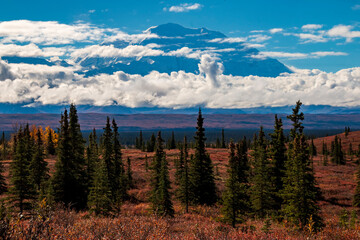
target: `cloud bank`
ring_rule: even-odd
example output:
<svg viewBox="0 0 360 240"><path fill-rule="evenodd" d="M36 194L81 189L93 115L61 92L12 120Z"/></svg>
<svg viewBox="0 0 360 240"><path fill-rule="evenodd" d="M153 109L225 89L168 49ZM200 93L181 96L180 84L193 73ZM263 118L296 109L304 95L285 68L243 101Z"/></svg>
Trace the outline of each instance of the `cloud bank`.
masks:
<svg viewBox="0 0 360 240"><path fill-rule="evenodd" d="M102 74L91 77L85 77L76 73L75 70L58 66L51 66L20 64L9 64L0 60L0 102L32 104L67 104L71 102L78 104L90 104L98 106L113 105L120 105L130 107L149 107L154 106L170 108L182 108L202 105L208 108L240 108L264 106L276 106L291 105L300 98L304 104L323 104L337 106L358 106L360 101L360 68L345 69L334 73L328 73L317 70L297 70L292 74L284 74L276 78L252 76L242 77L223 75L223 66L215 59L207 55L202 57L199 65L200 75L180 71L169 74L154 71L144 76L128 74L120 71L111 75Z"/></svg>

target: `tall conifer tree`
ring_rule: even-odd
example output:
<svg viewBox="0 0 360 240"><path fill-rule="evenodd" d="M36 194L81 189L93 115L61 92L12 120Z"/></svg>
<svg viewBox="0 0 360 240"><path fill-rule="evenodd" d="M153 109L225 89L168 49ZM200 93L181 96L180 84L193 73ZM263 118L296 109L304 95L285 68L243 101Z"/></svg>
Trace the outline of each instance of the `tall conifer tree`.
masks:
<svg viewBox="0 0 360 240"><path fill-rule="evenodd" d="M283 202L282 211L284 215L285 219L303 229L309 222L311 218L314 224L314 228L318 229L322 223L321 219L318 213L320 208L317 205L317 200L320 194L319 188L317 188L308 149L308 144L304 135L303 132L302 120L304 120L304 116L300 109L302 104L299 100L293 109L293 113L287 117L293 122L293 127L291 130L291 137L288 149L288 157L286 163L286 171L284 181L284 188L282 192Z"/></svg>
<svg viewBox="0 0 360 240"><path fill-rule="evenodd" d="M213 165L211 160L205 149L205 130L203 127L203 123L204 119L202 116L201 109L199 109L199 114L198 114L196 131L195 136L195 153L194 158L190 166L190 193L191 191L190 199L192 203L197 204L203 204L210 205L214 204L217 200L215 181L214 180Z"/></svg>

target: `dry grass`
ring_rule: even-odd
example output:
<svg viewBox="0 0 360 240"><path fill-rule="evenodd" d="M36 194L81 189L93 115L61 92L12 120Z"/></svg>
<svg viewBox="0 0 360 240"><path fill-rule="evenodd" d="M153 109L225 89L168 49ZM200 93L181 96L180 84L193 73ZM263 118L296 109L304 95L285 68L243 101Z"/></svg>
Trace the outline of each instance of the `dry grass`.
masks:
<svg viewBox="0 0 360 240"><path fill-rule="evenodd" d="M131 157L135 188L129 191L133 199L123 204L121 214L115 217L102 218L93 216L86 212L76 213L59 207L47 211L41 210L45 205L27 219L12 218L9 222L3 221L0 227L0 234L2 233L2 239L360 239L360 223L356 223L351 229L346 229L339 226L339 214L343 209L352 210L352 199L355 186L355 173L358 167L354 160L350 161L344 166L335 166L329 162L328 166L322 166L322 155L314 157L314 168L318 184L322 191L324 197L319 203L326 226L320 233L312 234L306 231L300 232L288 227L283 223L272 222L269 230L264 230L264 221L256 220L249 220L235 229L221 223L219 206L208 207L202 206L190 208L190 213L186 214L180 203L174 199L175 217L171 219L155 217L151 212L147 197L150 190L149 175L145 168L145 155L147 155L149 164L154 153L146 153L132 149L123 149L123 158ZM216 180L219 190L223 190L226 177L226 166L228 159L228 149L207 149L216 167ZM170 167L170 179L174 181L174 161L178 156L179 150L170 150L166 152ZM355 147L360 143L360 132L350 133L348 137L342 136L345 149L351 141ZM329 143L335 137L314 140L319 152L323 140ZM53 172L55 159L48 159L50 168ZM9 168L9 161L5 161L5 169Z"/></svg>

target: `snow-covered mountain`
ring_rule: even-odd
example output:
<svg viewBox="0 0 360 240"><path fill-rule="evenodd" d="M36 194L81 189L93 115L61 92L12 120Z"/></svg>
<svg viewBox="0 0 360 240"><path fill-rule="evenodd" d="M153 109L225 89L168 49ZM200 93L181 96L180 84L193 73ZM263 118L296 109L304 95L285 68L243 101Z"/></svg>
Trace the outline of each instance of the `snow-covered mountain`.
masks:
<svg viewBox="0 0 360 240"><path fill-rule="evenodd" d="M193 29L184 27L177 24L169 23L147 29L138 39L129 41L122 39L121 40L111 39L105 41L97 49L89 50L89 54L81 54L76 58L76 62L80 64L87 76L96 75L102 73L106 73L110 74L117 71L123 71L130 74L136 74L145 75L152 71L157 71L163 73L170 73L174 71L183 71L198 74L199 70L198 65L203 54L208 54L223 64L224 69L223 73L227 75L242 76L255 75L269 77L275 77L284 72L292 72L286 66L275 59L258 57L260 52L241 39L228 38L222 33L204 28ZM122 56L115 56L112 54L104 54L105 49L108 50L112 47L115 49L123 49ZM92 54L97 50L100 54ZM135 53L139 50L139 54Z"/></svg>

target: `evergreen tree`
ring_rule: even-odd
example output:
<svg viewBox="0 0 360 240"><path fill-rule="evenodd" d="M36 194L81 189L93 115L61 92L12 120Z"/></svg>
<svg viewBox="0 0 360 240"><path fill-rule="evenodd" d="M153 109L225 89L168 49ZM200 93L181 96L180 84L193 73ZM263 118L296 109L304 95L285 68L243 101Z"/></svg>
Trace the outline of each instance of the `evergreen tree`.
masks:
<svg viewBox="0 0 360 240"><path fill-rule="evenodd" d="M152 208L157 214L162 215L167 215L172 216L174 212L172 205L170 191L169 193L170 185L169 175L168 168L168 163L167 163L163 145L163 140L161 137L161 132L159 132L157 137L156 152L152 164L151 169L152 171L151 182L152 189L151 193L150 200L152 204Z"/></svg>
<svg viewBox="0 0 360 240"><path fill-rule="evenodd" d="M153 152L155 151L156 139L154 134L154 132L151 136L150 140L147 142L147 152Z"/></svg>
<svg viewBox="0 0 360 240"><path fill-rule="evenodd" d="M354 207L358 207L359 209L360 205L360 168L358 168L358 170L356 174L356 180L357 184L355 189L355 193L353 199L353 205Z"/></svg>
<svg viewBox="0 0 360 240"><path fill-rule="evenodd" d="M39 191L43 182L47 180L49 177L48 172L49 170L47 166L49 164L45 161L44 156L45 158L44 153L43 142L41 136L41 132L39 128L37 131L37 137L36 141L34 154L31 162L29 167L30 169L30 180L35 186L37 191L38 190Z"/></svg>
<svg viewBox="0 0 360 240"><path fill-rule="evenodd" d="M82 135L78 118L76 106L73 104L71 104L69 114L69 131L71 151L71 159L73 162L73 173L77 182L73 183L76 193L74 197L74 202L76 202L75 207L79 209L86 207L87 197L87 189L86 174L85 149L85 141Z"/></svg>
<svg viewBox="0 0 360 240"><path fill-rule="evenodd" d="M204 118L202 116L201 109L199 109L199 115L198 113L196 132L195 137L195 153L193 161L191 163L189 171L190 171L190 193L190 201L195 204L203 204L210 205L214 204L217 200L215 181L214 180L213 165L209 155L206 153L205 146L205 130L203 127L203 122Z"/></svg>
<svg viewBox="0 0 360 240"><path fill-rule="evenodd" d="M341 165L345 165L346 163L343 151L342 150L342 146L341 139L336 136L335 137L333 149L332 157L331 161L336 164Z"/></svg>
<svg viewBox="0 0 360 240"><path fill-rule="evenodd" d="M113 169L114 171L113 160L113 135L110 123L110 119L108 116L102 137L102 157L104 160L105 165L110 188L112 188L112 186L109 182L114 179L114 174Z"/></svg>
<svg viewBox="0 0 360 240"><path fill-rule="evenodd" d="M66 108L63 115L61 116L58 146L58 159L55 165L55 172L52 179L53 195L55 201L64 203L66 205L74 207L77 209L83 209L86 205L87 192L86 173L84 151L84 141L81 132L75 105L70 105L70 113L69 117Z"/></svg>
<svg viewBox="0 0 360 240"><path fill-rule="evenodd" d="M28 143L26 142L29 140L27 135L26 128L24 130L20 127L16 137L17 141L15 154L14 159L10 167L11 184L12 186L10 190L11 198L12 202L19 207L20 214L22 214L23 210L26 209L29 204L29 200L34 199L34 187L30 179L29 165L27 147Z"/></svg>
<svg viewBox="0 0 360 240"><path fill-rule="evenodd" d="M248 183L249 167L247 152L247 144L246 139L244 136L243 140L236 144L236 155L237 165L235 169L235 172L240 183Z"/></svg>
<svg viewBox="0 0 360 240"><path fill-rule="evenodd" d="M308 144L304 135L303 132L302 120L304 120L304 115L300 110L302 103L298 100L292 114L287 117L293 122L293 127L291 130L291 138L288 149L288 157L285 165L286 167L286 171L284 181L284 188L282 192L283 202L282 211L284 215L285 219L303 229L310 221L313 221L315 229L321 227L322 222L320 217L318 214L319 208L317 205L317 200L320 196L320 192L316 185L316 184L308 149Z"/></svg>
<svg viewBox="0 0 360 240"><path fill-rule="evenodd" d="M5 170L2 161L0 161L0 195L1 195L6 192L7 188L6 180L5 179L4 174ZM2 158L2 160L4 160L6 159L6 154L7 156L6 149L6 141L4 131L2 134L1 144L3 145Z"/></svg>
<svg viewBox="0 0 360 240"><path fill-rule="evenodd" d="M113 134L113 163L114 169L113 176L109 175L113 178L109 178L109 182L111 187L115 202L119 204L120 203L127 197L127 188L125 172L123 163L122 158L120 141L119 140L119 136L117 124L116 123L114 118L112 122Z"/></svg>
<svg viewBox="0 0 360 240"><path fill-rule="evenodd" d="M143 137L142 130L140 130L139 137L139 149L143 151L144 151L144 142Z"/></svg>
<svg viewBox="0 0 360 240"><path fill-rule="evenodd" d="M309 153L311 157L316 156L317 156L317 150L315 145L314 144L313 139L311 139L311 143L309 147Z"/></svg>
<svg viewBox="0 0 360 240"><path fill-rule="evenodd" d="M224 133L224 129L222 129L221 140L221 148L226 148L226 145Z"/></svg>
<svg viewBox="0 0 360 240"><path fill-rule="evenodd" d="M282 199L280 193L283 188L283 180L285 175L285 171L286 153L285 139L282 126L283 126L281 118L279 120L276 114L275 119L274 131L271 135L270 150L270 156L272 160L272 168L273 168L272 172L274 180L275 190L274 188L275 197L274 195L275 201L275 209L278 210L281 208Z"/></svg>
<svg viewBox="0 0 360 240"><path fill-rule="evenodd" d="M238 160L236 155L235 157L235 144L231 141L229 146L230 150L228 170L227 171L229 175L225 187L225 191L223 194L223 203L222 212L224 216L224 221L230 223L234 228L236 225L236 223L243 221L243 216L248 208L247 195L246 193L247 189L245 184L240 182L237 171L238 169Z"/></svg>
<svg viewBox="0 0 360 240"><path fill-rule="evenodd" d="M96 167L99 160L99 156L96 131L97 130L93 129L89 136L89 143L86 150L86 166L87 174L86 172L87 178L88 189L89 191L91 186L92 186L95 174Z"/></svg>
<svg viewBox="0 0 360 240"><path fill-rule="evenodd" d="M252 184L250 188L250 199L252 204L252 208L256 216L261 217L261 218L266 216L266 214L273 210L275 203L274 195L275 189L273 182L270 162L268 157L266 141L264 132L261 126L259 133L258 139L255 143L253 154L253 164L251 182Z"/></svg>
<svg viewBox="0 0 360 240"><path fill-rule="evenodd" d="M183 142L181 150L182 156L179 158L182 159L179 170L178 175L178 180L179 186L177 191L177 195L181 202L181 203L185 205L185 210L187 214L188 212L190 195L189 188L190 184L189 173L189 167L188 152L188 148L187 139L185 135L184 140L184 144ZM191 155L191 162L193 159L193 155Z"/></svg>
<svg viewBox="0 0 360 240"><path fill-rule="evenodd" d="M171 138L169 142L169 146L168 149L176 149L176 143L174 133L174 131L172 131L172 133Z"/></svg>
<svg viewBox="0 0 360 240"><path fill-rule="evenodd" d="M111 189L109 183L107 170L106 165L104 159L100 159L100 161L96 163L96 167L95 170L93 183L89 193L88 204L89 209L97 215L108 215L112 210L112 198Z"/></svg>
<svg viewBox="0 0 360 240"><path fill-rule="evenodd" d="M55 155L56 152L55 145L53 137L53 134L51 129L49 129L47 142L46 146L46 150L47 154L51 155Z"/></svg>

